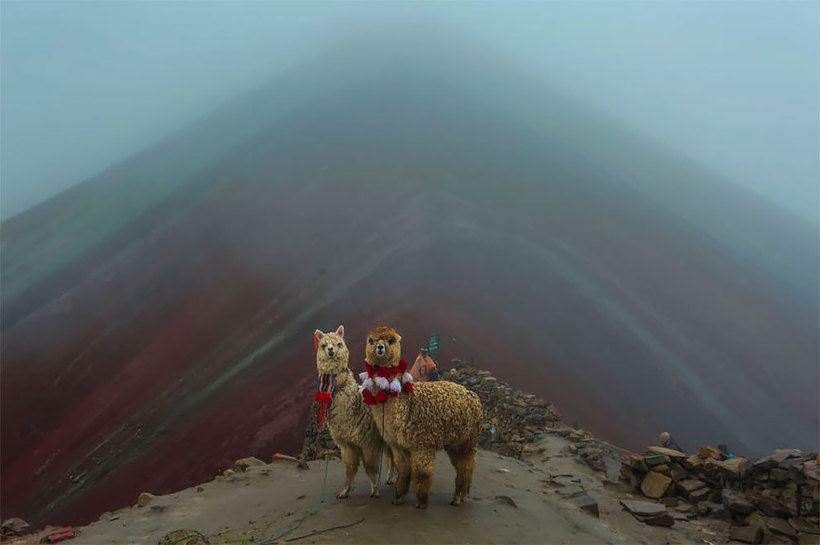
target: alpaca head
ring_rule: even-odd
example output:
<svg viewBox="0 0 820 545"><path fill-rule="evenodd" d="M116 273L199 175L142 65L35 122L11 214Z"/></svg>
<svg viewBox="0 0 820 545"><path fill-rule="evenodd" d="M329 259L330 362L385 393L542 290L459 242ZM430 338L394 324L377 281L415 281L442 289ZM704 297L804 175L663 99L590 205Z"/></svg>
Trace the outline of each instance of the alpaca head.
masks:
<svg viewBox="0 0 820 545"><path fill-rule="evenodd" d="M369 364L384 367L393 366L398 365L401 358L401 337L394 328L386 326L379 326L370 331L367 336L366 353L366 360Z"/></svg>
<svg viewBox="0 0 820 545"><path fill-rule="evenodd" d="M344 327L340 325L335 332L323 332L317 329L314 333L317 345L316 365L319 374L340 374L348 368L349 352L343 337L344 331Z"/></svg>

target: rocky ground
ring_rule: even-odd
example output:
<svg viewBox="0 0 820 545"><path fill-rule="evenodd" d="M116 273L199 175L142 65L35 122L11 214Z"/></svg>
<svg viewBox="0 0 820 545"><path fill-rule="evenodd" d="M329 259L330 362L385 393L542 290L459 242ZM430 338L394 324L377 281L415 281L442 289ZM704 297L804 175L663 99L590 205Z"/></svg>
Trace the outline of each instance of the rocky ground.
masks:
<svg viewBox="0 0 820 545"><path fill-rule="evenodd" d="M254 458L243 459L208 483L164 496L140 494L134 506L103 514L98 522L73 530L72 544L156 544L165 545L311 543L607 543L719 544L736 542L759 543L820 543L817 521L818 491L816 456L788 449L759 460L734 459L724 463L716 450L706 446L690 457L654 447L644 454L626 453L582 431L564 425L556 408L481 372L457 363L443 377L463 384L479 394L485 409L485 420L471 497L457 509L449 505L455 473L442 453L437 457L433 493L428 510L416 510L411 496L403 506L392 506L392 486L381 485L382 498L369 499L367 479L361 470L349 500L337 500L334 495L342 486L345 470L325 432L319 433L318 452L315 426L309 426L300 458L278 455L268 464ZM69 537L49 530L7 540L19 543L36 543L47 535Z"/></svg>

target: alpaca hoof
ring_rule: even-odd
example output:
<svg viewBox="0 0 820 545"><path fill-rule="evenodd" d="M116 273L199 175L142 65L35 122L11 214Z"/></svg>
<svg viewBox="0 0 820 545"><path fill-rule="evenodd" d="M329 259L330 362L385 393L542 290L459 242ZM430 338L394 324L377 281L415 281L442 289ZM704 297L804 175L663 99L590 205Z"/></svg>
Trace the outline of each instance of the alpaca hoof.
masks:
<svg viewBox="0 0 820 545"><path fill-rule="evenodd" d="M370 494L370 497L373 498L378 498L379 496L379 491L377 490L372 490Z"/></svg>
<svg viewBox="0 0 820 545"><path fill-rule="evenodd" d="M390 485L395 484L395 483L394 479L390 478L388 478L385 482L385 484Z"/></svg>
<svg viewBox="0 0 820 545"><path fill-rule="evenodd" d="M343 491L336 495L337 499L347 499L349 496L349 491Z"/></svg>
<svg viewBox="0 0 820 545"><path fill-rule="evenodd" d="M399 505L403 504L403 498L394 498L392 501L393 505Z"/></svg>
<svg viewBox="0 0 820 545"><path fill-rule="evenodd" d="M420 503L416 505L417 510L418 509L425 509L427 508L427 504L425 503Z"/></svg>
<svg viewBox="0 0 820 545"><path fill-rule="evenodd" d="M454 506L458 506L462 503L462 499L460 498L455 498L451 501L450 505Z"/></svg>

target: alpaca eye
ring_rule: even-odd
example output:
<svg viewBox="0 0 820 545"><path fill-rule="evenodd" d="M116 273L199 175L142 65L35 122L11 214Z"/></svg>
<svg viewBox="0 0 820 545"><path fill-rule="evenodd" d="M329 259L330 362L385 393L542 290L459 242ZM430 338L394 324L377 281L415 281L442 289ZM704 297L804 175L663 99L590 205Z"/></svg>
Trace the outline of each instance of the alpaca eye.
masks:
<svg viewBox="0 0 820 545"><path fill-rule="evenodd" d="M326 343L322 343L322 346L323 348L327 346L327 345Z"/></svg>
<svg viewBox="0 0 820 545"><path fill-rule="evenodd" d="M341 348L342 347L342 343L340 342L336 344L338 345L337 346Z"/></svg>
<svg viewBox="0 0 820 545"><path fill-rule="evenodd" d="M388 344L390 345L394 344L395 340L396 339L391 338L388 340Z"/></svg>
<svg viewBox="0 0 820 545"><path fill-rule="evenodd" d="M374 342L375 341L371 338L369 339L368 340L369 344L373 344Z"/></svg>

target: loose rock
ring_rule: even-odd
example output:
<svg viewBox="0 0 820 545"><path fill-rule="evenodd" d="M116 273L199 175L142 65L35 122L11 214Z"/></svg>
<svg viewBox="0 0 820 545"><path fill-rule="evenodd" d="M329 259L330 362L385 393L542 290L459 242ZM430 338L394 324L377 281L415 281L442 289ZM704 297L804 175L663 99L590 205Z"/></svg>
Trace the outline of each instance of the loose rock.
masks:
<svg viewBox="0 0 820 545"><path fill-rule="evenodd" d="M755 510L755 506L747 499L745 495L737 491L726 489L722 490L722 499L724 504L733 512L743 515L751 514Z"/></svg>
<svg viewBox="0 0 820 545"><path fill-rule="evenodd" d="M587 495L585 495L574 499L573 502L583 510L591 514L597 518L599 515L599 510L598 503L594 499Z"/></svg>
<svg viewBox="0 0 820 545"><path fill-rule="evenodd" d="M766 523L766 527L775 533L792 538L797 538L797 531L784 519L771 517L773 518L768 519Z"/></svg>
<svg viewBox="0 0 820 545"><path fill-rule="evenodd" d="M196 530L190 529L179 529L167 534L159 540L158 545L210 545L210 543L206 536Z"/></svg>
<svg viewBox="0 0 820 545"><path fill-rule="evenodd" d="M646 447L648 452L666 455L672 458L677 458L684 459L687 457L686 454L676 450L663 447L655 446Z"/></svg>
<svg viewBox="0 0 820 545"><path fill-rule="evenodd" d="M263 461L258 459L254 457L247 457L237 460L235 463L235 469L239 471L245 472L250 467L254 466L265 465Z"/></svg>
<svg viewBox="0 0 820 545"><path fill-rule="evenodd" d="M504 495L500 495L495 497L495 499L498 503L510 506L517 509L518 507L515 501L511 497Z"/></svg>
<svg viewBox="0 0 820 545"><path fill-rule="evenodd" d="M147 492L143 492L138 496L137 503L138 507L144 507L148 505L152 501L155 496L152 494Z"/></svg>
<svg viewBox="0 0 820 545"><path fill-rule="evenodd" d="M31 532L32 530L29 524L21 518L15 517L2 522L2 535L17 536L25 535Z"/></svg>
<svg viewBox="0 0 820 545"><path fill-rule="evenodd" d="M620 504L631 514L636 515L650 516L657 515L667 512L667 508L663 504L655 502L648 502L633 500L620 500Z"/></svg>
<svg viewBox="0 0 820 545"><path fill-rule="evenodd" d="M656 472L652 471L646 475L641 484L641 490L645 496L656 499L662 497L671 483L672 482L671 478Z"/></svg>
<svg viewBox="0 0 820 545"><path fill-rule="evenodd" d="M763 532L761 526L748 526L746 527L734 527L730 532L730 537L734 540L740 541L746 543L756 544L761 542Z"/></svg>

